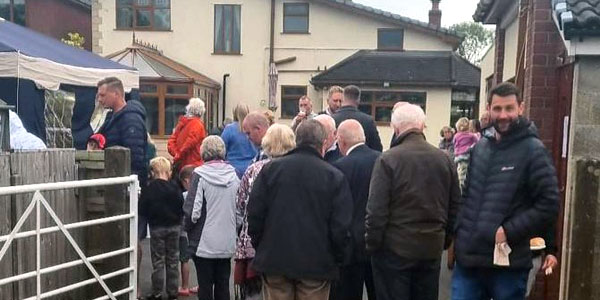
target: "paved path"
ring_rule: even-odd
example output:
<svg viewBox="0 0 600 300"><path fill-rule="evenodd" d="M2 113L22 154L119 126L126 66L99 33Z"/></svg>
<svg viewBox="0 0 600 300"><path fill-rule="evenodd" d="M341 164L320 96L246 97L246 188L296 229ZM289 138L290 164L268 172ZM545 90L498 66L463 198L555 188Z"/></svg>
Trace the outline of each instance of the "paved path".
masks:
<svg viewBox="0 0 600 300"><path fill-rule="evenodd" d="M150 252L149 239L145 239L142 243L143 255L140 273L141 279L141 285L142 295L146 296L151 293L151 272L152 268L151 265ZM441 262L440 283L440 294L439 300L449 300L450 292L450 285L451 273L446 266L446 256L444 255ZM190 259L191 272L190 270L190 284L195 287L196 284L196 271L193 263ZM198 298L194 295L189 297L181 297L178 299L187 300L195 300ZM231 280L230 285L231 294L233 300L233 284ZM362 299L367 300L366 291Z"/></svg>

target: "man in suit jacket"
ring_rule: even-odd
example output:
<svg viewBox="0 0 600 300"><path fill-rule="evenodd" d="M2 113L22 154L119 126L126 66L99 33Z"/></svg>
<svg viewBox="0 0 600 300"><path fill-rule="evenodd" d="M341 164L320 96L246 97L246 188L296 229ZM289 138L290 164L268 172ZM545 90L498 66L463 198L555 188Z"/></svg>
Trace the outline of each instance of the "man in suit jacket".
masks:
<svg viewBox="0 0 600 300"><path fill-rule="evenodd" d="M336 133L337 133L335 121L332 117L326 114L323 114L313 118L324 126L327 136L327 137L324 143L325 154L324 155L324 160L330 163L336 161L342 157L342 155L337 144L336 139Z"/></svg>
<svg viewBox="0 0 600 300"><path fill-rule="evenodd" d="M366 208L372 171L376 160L380 156L380 152L371 149L365 145L365 135L362 127L357 120L346 120L339 125L337 136L339 148L344 157L333 163L345 176L349 183L354 207L351 227L352 245L352 253L349 263L341 268L340 280L335 283L332 289L331 300L362 300L363 290L363 284L367 286L368 300L375 300L375 293L370 258L365 252L365 222Z"/></svg>
<svg viewBox="0 0 600 300"><path fill-rule="evenodd" d="M372 149L381 152L383 148L381 142L374 119L370 116L358 110L358 106L360 101L360 89L356 86L350 85L344 88L344 98L342 104L342 106L333 116L338 126L344 121L348 119L353 119L358 121L363 128L366 138L366 145Z"/></svg>

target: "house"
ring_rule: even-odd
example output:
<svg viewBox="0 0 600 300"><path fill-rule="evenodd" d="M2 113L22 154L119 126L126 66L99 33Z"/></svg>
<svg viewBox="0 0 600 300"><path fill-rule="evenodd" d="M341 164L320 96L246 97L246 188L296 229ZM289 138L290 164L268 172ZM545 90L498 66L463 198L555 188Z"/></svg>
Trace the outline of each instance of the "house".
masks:
<svg viewBox="0 0 600 300"><path fill-rule="evenodd" d="M428 118L427 139L437 145L440 127L450 124L453 106L457 112L454 117L465 114L472 118L478 107L479 83L479 69L452 54L462 38L441 26L441 12L438 7L439 0L433 1L429 24L358 4L348 0L285 0L259 1L225 0L217 2L153 0L133 1L95 0L92 4L93 51L104 56L119 51L131 45L132 36L154 45L167 57L221 83L221 94L216 105L212 105L206 117L208 124L220 124L238 103L247 104L251 110L279 108L274 112L280 122L289 123L297 111L297 101L300 95L308 95L313 101L315 111L323 110L328 89L332 84L355 83L364 89L364 105L360 108L377 119L384 144L388 144L392 133L388 123L391 107L398 100L412 101L425 107ZM389 67L389 77L361 78L360 65L372 59ZM351 68L355 76L349 80L339 76L339 69ZM401 68L402 64L411 61L410 68ZM155 139L164 139L168 135L155 135ZM434 73L437 77L426 77Z"/></svg>
<svg viewBox="0 0 600 300"><path fill-rule="evenodd" d="M85 42L83 46L86 50L92 50L91 39L92 35L91 28L91 0L6 0L0 2L0 18L22 25L57 39L65 38L69 32L77 32L85 38Z"/></svg>

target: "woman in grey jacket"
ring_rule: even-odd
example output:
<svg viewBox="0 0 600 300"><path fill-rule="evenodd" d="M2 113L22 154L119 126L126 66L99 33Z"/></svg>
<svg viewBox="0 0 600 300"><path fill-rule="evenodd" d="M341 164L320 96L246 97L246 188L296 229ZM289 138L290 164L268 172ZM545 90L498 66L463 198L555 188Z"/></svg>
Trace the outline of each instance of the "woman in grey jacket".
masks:
<svg viewBox="0 0 600 300"><path fill-rule="evenodd" d="M234 167L224 161L225 155L225 146L223 140L217 136L209 136L201 144L201 156L205 163L195 169L191 179L191 185L184 206L185 221L184 223L185 229L188 233L190 248L197 272L198 286L198 299L230 300L229 290L230 262L236 248L236 195L239 184L239 180Z"/></svg>

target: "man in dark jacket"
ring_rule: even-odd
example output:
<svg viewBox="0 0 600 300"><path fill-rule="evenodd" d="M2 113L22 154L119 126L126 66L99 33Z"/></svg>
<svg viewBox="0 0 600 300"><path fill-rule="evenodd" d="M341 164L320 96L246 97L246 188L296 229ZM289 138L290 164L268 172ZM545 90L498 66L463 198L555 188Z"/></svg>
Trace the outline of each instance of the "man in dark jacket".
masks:
<svg viewBox="0 0 600 300"><path fill-rule="evenodd" d="M366 138L366 145L372 149L381 152L383 148L381 142L378 130L377 129L376 124L372 117L358 110L358 106L360 101L360 89L356 86L350 85L344 88L344 96L342 106L333 116L336 122L337 126L347 119L355 119L362 125Z"/></svg>
<svg viewBox="0 0 600 300"><path fill-rule="evenodd" d="M452 299L481 299L482 295L496 300L513 299L524 299L528 272L532 265L532 260L529 241L533 237L545 234L556 219L558 208L558 191L555 170L546 149L538 137L534 125L522 117L523 103L518 89L513 83L502 83L490 91L488 101L488 109L495 134L489 135L485 134L472 150L460 214L457 221L455 247L457 263L453 276Z"/></svg>
<svg viewBox="0 0 600 300"><path fill-rule="evenodd" d="M372 176L367 207L366 228L366 249L372 253L373 273L378 300L407 299L437 300L441 253L448 246L459 203L460 193L456 169L447 155L426 141L423 132L425 124L425 115L421 107L411 104L396 107L392 115L392 126L397 136L391 149L385 152L375 164Z"/></svg>
<svg viewBox="0 0 600 300"><path fill-rule="evenodd" d="M325 151L324 156L324 160L330 163L332 163L336 161L342 157L339 147L336 140L336 133L337 133L335 120L330 116L326 114L320 114L313 119L321 123L325 130L326 134L326 139L324 143L324 147Z"/></svg>
<svg viewBox="0 0 600 300"><path fill-rule="evenodd" d="M305 120L298 127L296 131L297 148L281 158L276 159L264 166L254 183L249 200L248 211L249 234L256 251L253 268L264 275L264 300L291 300L298 299L327 300L329 293L330 281L338 278L338 267L343 261L349 237L348 232L352 216L351 194L346 180L341 172L323 160L323 144L326 137L323 127L317 120Z"/></svg>
<svg viewBox="0 0 600 300"><path fill-rule="evenodd" d="M331 300L363 300L363 285L366 285L369 300L375 300L375 293L370 258L365 252L365 224L366 206L368 198L371 175L375 162L381 153L371 149L365 145L365 134L359 122L355 120L346 120L339 125L337 136L339 147L344 157L333 163L345 176L349 183L353 202L353 214L351 227L352 245L352 251L349 263L341 268L340 279L333 284Z"/></svg>
<svg viewBox="0 0 600 300"><path fill-rule="evenodd" d="M117 146L121 146L130 149L131 172L137 175L142 187L147 179L147 168L145 156L147 145L147 133L145 125L145 110L143 106L139 101L133 100L125 101L123 85L121 81L115 77L109 77L99 82L98 87L97 98L100 104L104 107L113 110L107 116L105 121L98 132L106 137L106 147Z"/></svg>

